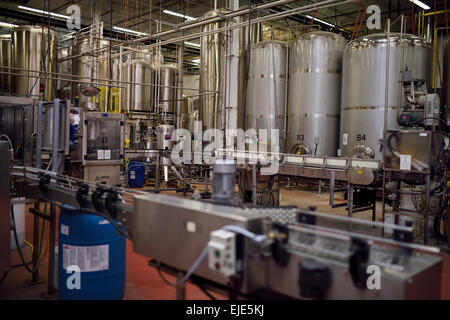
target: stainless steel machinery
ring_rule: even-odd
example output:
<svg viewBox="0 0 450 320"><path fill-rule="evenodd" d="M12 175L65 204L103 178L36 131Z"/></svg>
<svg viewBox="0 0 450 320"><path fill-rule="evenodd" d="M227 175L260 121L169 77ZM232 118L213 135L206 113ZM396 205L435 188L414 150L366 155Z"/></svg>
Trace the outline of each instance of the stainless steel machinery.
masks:
<svg viewBox="0 0 450 320"><path fill-rule="evenodd" d="M162 64L155 69L155 77L160 80L158 82L159 87L155 88L158 93L158 99L157 101L158 111L162 113L174 113L177 101L177 89L176 89L178 82L178 70L175 65L167 64Z"/></svg>
<svg viewBox="0 0 450 320"><path fill-rule="evenodd" d="M171 150L173 145L172 138L172 134L175 129L174 126L166 124L159 124L155 130L156 134L156 149L161 150Z"/></svg>
<svg viewBox="0 0 450 320"><path fill-rule="evenodd" d="M12 77L12 92L17 95L38 98L43 94L43 98L48 101L55 97L56 87L56 80L52 80L52 73L56 72L57 58L57 40L56 33L44 27L25 26L21 26L14 29L12 36L12 55L13 67L21 69L14 69L14 73L20 73ZM42 71L37 73L34 71ZM37 77L42 75L42 78Z"/></svg>
<svg viewBox="0 0 450 320"><path fill-rule="evenodd" d="M387 40L385 34L374 34L359 38L349 43L345 49L343 59L341 110L340 148L342 156L381 159L382 155L381 147L383 139L386 80L386 54ZM389 65L388 109L387 116L387 130L397 128L398 109L404 105L404 96L402 92L401 77L401 72L407 65L413 71L412 78L423 79L429 82L431 75L430 69L432 54L430 43L424 39L414 35L393 33L390 38Z"/></svg>
<svg viewBox="0 0 450 320"><path fill-rule="evenodd" d="M199 92L203 95L200 97L201 101L200 118L202 122L204 130L213 128L222 129L222 116L224 105L224 101L223 92L225 92L225 77L226 73L225 66L227 47L227 41L225 33L216 33L201 37L200 66L200 90L221 91L219 92ZM202 31L204 32L224 27L228 24L225 20L203 26ZM202 19L212 18L230 11L224 9L218 9L206 13Z"/></svg>
<svg viewBox="0 0 450 320"><path fill-rule="evenodd" d="M1 68L2 67L12 67L12 43L11 38L0 38L0 65L0 71L5 72L12 72L12 70L5 68ZM11 90L11 75L7 74L0 74L0 93L9 94Z"/></svg>
<svg viewBox="0 0 450 320"><path fill-rule="evenodd" d="M279 146L279 152L284 152L286 145L286 118L287 102L286 97L288 86L287 80L288 62L288 48L286 43L277 41L267 41L254 44L251 49L251 60L248 83L247 94L246 119L246 129L255 129L259 139L263 139L258 144L267 146L267 151L270 152L273 144L278 142ZM271 130L278 130L279 137L278 141L274 140L271 135ZM267 137L262 137L258 135L261 128L267 130Z"/></svg>
<svg viewBox="0 0 450 320"><path fill-rule="evenodd" d="M124 125L123 114L116 114L86 111L82 111L80 116L81 132L81 144L79 150L71 153L71 157L72 165L80 165L80 177L87 181L97 183L105 183L111 185L116 185L120 183L120 170L124 154L123 147L124 143L123 128Z"/></svg>
<svg viewBox="0 0 450 320"><path fill-rule="evenodd" d="M63 78L68 79L70 74L72 74L72 60L63 60L71 55L71 47L64 47L58 49L58 60L60 59L63 61L58 61L57 66L57 70L58 74L64 74ZM72 83L67 81L61 80L57 80L57 94L59 98L65 100L69 100L71 96L72 87Z"/></svg>
<svg viewBox="0 0 450 320"><path fill-rule="evenodd" d="M119 99L118 101L119 92L119 88L113 86L109 94L108 89L109 79L114 85L114 80L118 80L118 61L115 59L112 60L113 66L112 70L113 72L111 76L109 70L109 41L101 38L93 34L80 34L73 39L72 48L72 55L76 57L72 62L72 74L78 77L81 83L73 82L72 89L72 93L75 98L75 105L79 107L91 110L106 111L109 109L118 109ZM93 96L87 96L83 94L82 86L91 85L99 89L99 93ZM108 101L110 93L112 98L109 104ZM113 100L115 105L111 105Z"/></svg>
<svg viewBox="0 0 450 320"><path fill-rule="evenodd" d="M351 299L439 299L440 292L442 260L438 257L402 250L402 243L394 241L396 248L383 246L381 238L372 243L362 235L344 232L323 227L314 222L322 215L296 209L255 209L225 206L166 196L150 195L135 197L132 227L135 252L151 257L155 262L155 266L164 266L178 270L190 270L197 258L200 263L194 271L197 280L205 279L231 290L237 290L242 294L249 296L262 290L295 298ZM380 272L380 285L379 290L367 287L368 266L376 266ZM226 231L227 238L222 243L215 238L216 230ZM396 234L405 236L411 231L407 228L394 227ZM415 247L409 243L404 243L405 248Z"/></svg>
<svg viewBox="0 0 450 320"><path fill-rule="evenodd" d="M336 156L338 144L341 86L342 57L346 42L344 38L334 33L318 31L305 34L298 38L292 45L289 72L288 143L288 152L300 154Z"/></svg>
<svg viewBox="0 0 450 320"><path fill-rule="evenodd" d="M132 112L137 111L150 112L154 102L154 92L155 88L151 87L150 84L154 83L154 70L146 55L142 54L143 55L138 55L134 58L129 60L123 65L122 78L123 81L132 82L126 84L127 89L122 91L121 97L122 103L122 107L124 110ZM149 84L147 85L141 85L143 84Z"/></svg>
<svg viewBox="0 0 450 320"><path fill-rule="evenodd" d="M442 162L445 156L445 145L443 133L421 130L407 130L402 129L398 130L390 130L386 132L386 148L383 157L383 161L385 168L407 171L422 172L437 170L445 163Z"/></svg>
<svg viewBox="0 0 450 320"><path fill-rule="evenodd" d="M188 280L228 294L233 298L243 296L249 298L266 297L279 297L325 299L440 299L442 272L442 259L435 255L440 249L419 245L413 242L412 228L300 209L283 207L269 208L226 205L159 194L149 194L143 191L125 189L111 186L96 186L92 183L61 176L42 170L18 167L13 172L15 187L28 197L38 197L77 206L121 223L121 229L133 242L133 248L135 252L151 258L150 265L161 271L178 275L175 285L180 291ZM393 239L365 234L343 230L341 222L371 229L376 232L388 227L393 229ZM375 160L353 159L349 161L370 164ZM314 159L319 157L286 155L293 158ZM333 163L341 158L325 158ZM329 220L334 220L333 227L329 226ZM363 169L356 164L358 171Z"/></svg>

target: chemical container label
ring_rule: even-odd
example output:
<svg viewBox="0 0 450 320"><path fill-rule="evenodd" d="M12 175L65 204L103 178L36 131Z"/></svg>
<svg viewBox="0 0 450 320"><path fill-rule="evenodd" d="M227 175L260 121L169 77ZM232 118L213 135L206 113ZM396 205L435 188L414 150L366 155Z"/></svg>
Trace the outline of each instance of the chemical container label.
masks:
<svg viewBox="0 0 450 320"><path fill-rule="evenodd" d="M61 234L68 236L69 234L69 227L67 225L61 224Z"/></svg>
<svg viewBox="0 0 450 320"><path fill-rule="evenodd" d="M93 272L107 270L109 269L109 246L108 244L96 246L75 246L71 245L63 244L63 269L67 269L68 266L73 265L77 265L80 269L81 272Z"/></svg>

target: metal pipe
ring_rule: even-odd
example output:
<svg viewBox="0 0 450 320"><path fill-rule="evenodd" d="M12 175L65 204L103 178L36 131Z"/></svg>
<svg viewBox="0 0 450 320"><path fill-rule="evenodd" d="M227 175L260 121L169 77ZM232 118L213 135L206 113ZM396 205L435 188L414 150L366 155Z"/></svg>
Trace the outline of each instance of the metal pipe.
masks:
<svg viewBox="0 0 450 320"><path fill-rule="evenodd" d="M51 204L50 220L50 238L48 276L48 294L55 294L54 279L55 252L56 232L56 205ZM60 99L54 99L53 114L53 129L52 136L53 134L52 149L52 169L55 173L59 173L58 148L59 150L59 128L60 120L59 122L60 106Z"/></svg>
<svg viewBox="0 0 450 320"><path fill-rule="evenodd" d="M154 38L159 38L173 34L182 31L203 26L206 25L224 20L228 20L236 17L244 15L249 13L250 9L247 8L234 11L224 14L199 21L181 25L169 30L156 33L154 34L133 40L137 42L148 40ZM281 5L282 5L297 1L295 0L279 0L277 1L273 1L261 4L253 7L252 10L259 10L266 9Z"/></svg>
<svg viewBox="0 0 450 320"><path fill-rule="evenodd" d="M47 77L47 79L62 80L60 81L74 82L99 85L107 85L107 82L111 80L104 78L92 78L87 76L83 76L67 74L52 72L47 72L47 74L52 74L73 77L96 80L101 82L93 82L83 81L75 79L68 79L56 77ZM204 91L203 95L204 94L211 94L220 93L220 91L209 90L203 89L190 88L186 88L175 86L155 84L151 84L138 82L125 81L121 80L115 80L114 82L125 84L129 84L146 86L155 87L164 87L178 89L197 91ZM29 75L16 72L12 72L0 71L0 74L6 74L20 76L38 78L42 78L45 76L33 75ZM25 71L33 73L42 73L41 71L24 69L23 68L7 67L1 67L4 69L16 69ZM111 87L115 87L126 88L125 86L115 85L111 85Z"/></svg>
<svg viewBox="0 0 450 320"><path fill-rule="evenodd" d="M318 9L322 9L331 7L343 4L354 2L354 0L346 0L342 1L334 0L328 0L321 3L313 4L276 13L257 18L251 20L250 24L254 24L279 19L290 15L309 12ZM149 48L158 47L167 44L175 43L181 41L195 39L204 36L217 33L231 30L235 28L239 28L248 25L247 21L238 23L229 26L208 31L169 39L169 40L162 41L142 47L143 48ZM214 18L200 21L205 24L213 23L216 18L220 20L224 19L221 17L214 17ZM149 38L147 37L143 38L137 39L135 40L145 40ZM161 36L166 34L159 33L154 35L154 36L158 35ZM181 31L180 28L173 32ZM169 30L165 32L173 31L174 30Z"/></svg>
<svg viewBox="0 0 450 320"><path fill-rule="evenodd" d="M252 195L253 205L256 205L257 189L257 184L256 167L256 163L252 165Z"/></svg>
<svg viewBox="0 0 450 320"><path fill-rule="evenodd" d="M181 127L181 115L183 100L183 73L184 75L183 68L184 48L184 44L182 43L178 48L178 66L177 87L177 91L176 118L176 127L179 128Z"/></svg>
<svg viewBox="0 0 450 320"><path fill-rule="evenodd" d="M385 135L386 137L387 123L388 114L389 100L389 70L390 48L390 19L388 19L387 22L387 37L386 58L386 75L385 79L386 83L385 84L385 100L384 117L384 121L383 134L384 136L383 151L386 146L386 140Z"/></svg>

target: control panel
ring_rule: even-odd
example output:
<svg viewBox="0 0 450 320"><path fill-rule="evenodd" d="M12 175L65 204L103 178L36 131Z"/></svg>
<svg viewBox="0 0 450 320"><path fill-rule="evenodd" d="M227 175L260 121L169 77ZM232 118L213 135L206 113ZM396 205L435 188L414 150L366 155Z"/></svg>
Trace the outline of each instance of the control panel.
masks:
<svg viewBox="0 0 450 320"><path fill-rule="evenodd" d="M221 273L225 276L228 277L232 276L236 274L236 234L225 230L217 230L210 233L210 240L208 243L208 262L209 268L216 271Z"/></svg>

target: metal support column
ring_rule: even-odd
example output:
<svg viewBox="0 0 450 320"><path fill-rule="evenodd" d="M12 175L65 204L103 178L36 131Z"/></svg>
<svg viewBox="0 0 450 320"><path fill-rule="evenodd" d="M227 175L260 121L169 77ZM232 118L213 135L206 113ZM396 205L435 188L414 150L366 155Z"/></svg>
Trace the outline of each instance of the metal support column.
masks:
<svg viewBox="0 0 450 320"><path fill-rule="evenodd" d="M430 190L430 173L426 174L426 187L425 202L424 211L425 209L424 216L424 245L426 245L428 241L428 234L429 214L429 210L430 194L429 196Z"/></svg>
<svg viewBox="0 0 450 320"><path fill-rule="evenodd" d="M38 103L37 116L37 127L35 153L36 151L35 167L41 169L42 147L42 129L43 107L43 101L39 99ZM38 248L39 242L39 217L34 213L33 222L33 244L34 248ZM32 275L32 282L35 283L39 280L39 268L36 268L38 257L38 250L33 250L32 260L33 264L33 269L35 269ZM34 206L36 210L40 210L40 202L36 202Z"/></svg>
<svg viewBox="0 0 450 320"><path fill-rule="evenodd" d="M347 195L348 200L347 201L348 209L347 207L348 213L348 217L350 217L351 218L353 214L353 184L350 182L348 182L347 191L348 194ZM350 232L351 228L351 222L349 222L348 225L348 229Z"/></svg>
<svg viewBox="0 0 450 320"><path fill-rule="evenodd" d="M51 204L50 221L50 240L49 255L48 278L48 294L51 295L56 292L54 285L55 246L56 238L56 206L53 204ZM53 114L53 124L52 157L52 171L58 173L59 163L59 129L60 125L59 121L60 107L60 99L54 99Z"/></svg>
<svg viewBox="0 0 450 320"><path fill-rule="evenodd" d="M182 285L175 284L176 292L176 300L185 300L186 298L186 287L184 284ZM184 276L184 274L182 272L178 272L176 278L177 284Z"/></svg>
<svg viewBox="0 0 450 320"><path fill-rule="evenodd" d="M253 205L256 205L257 189L257 174L256 176L257 170L257 166L258 165L254 164L252 166L252 191Z"/></svg>
<svg viewBox="0 0 450 320"><path fill-rule="evenodd" d="M156 163L155 180L155 188L154 192L157 193L159 193L160 187L160 156L162 156L158 153L156 157Z"/></svg>
<svg viewBox="0 0 450 320"><path fill-rule="evenodd" d="M382 185L383 183L382 194L382 220L384 224L385 222L385 209L386 201L385 203L386 193L386 172L387 171L383 170L383 180ZM385 233L385 229L383 226L382 231L382 236L383 238Z"/></svg>

